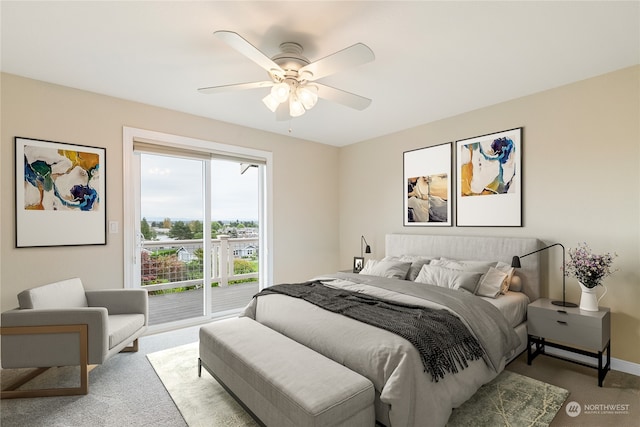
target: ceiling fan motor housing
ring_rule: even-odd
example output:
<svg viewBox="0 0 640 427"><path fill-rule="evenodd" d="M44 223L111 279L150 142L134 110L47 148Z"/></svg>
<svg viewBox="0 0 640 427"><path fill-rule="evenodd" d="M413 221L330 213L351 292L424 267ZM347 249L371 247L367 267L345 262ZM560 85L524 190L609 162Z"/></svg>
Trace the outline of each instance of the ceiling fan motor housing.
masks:
<svg viewBox="0 0 640 427"><path fill-rule="evenodd" d="M285 71L284 77L279 70L271 70L269 74L274 81L279 82L287 82L291 84L291 80L294 79L296 84L303 80L307 80L309 76L300 76L297 71L310 63L309 59L302 55L303 48L300 44L293 42L285 42L279 45L282 52L270 58Z"/></svg>

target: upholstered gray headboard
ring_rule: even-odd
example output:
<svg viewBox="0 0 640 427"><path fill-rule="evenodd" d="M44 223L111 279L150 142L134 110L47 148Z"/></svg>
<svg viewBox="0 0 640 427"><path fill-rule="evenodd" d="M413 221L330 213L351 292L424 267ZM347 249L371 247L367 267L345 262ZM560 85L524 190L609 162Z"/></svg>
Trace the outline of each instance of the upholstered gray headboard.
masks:
<svg viewBox="0 0 640 427"><path fill-rule="evenodd" d="M520 256L534 251L542 247L540 240L533 238L461 236L402 234L387 234L385 242L385 256L422 255L436 257L445 257L454 259L502 261L511 264L512 257L516 255ZM522 291L533 301L540 297L540 282L541 278L539 253L521 258L521 268L516 271L522 283Z"/></svg>

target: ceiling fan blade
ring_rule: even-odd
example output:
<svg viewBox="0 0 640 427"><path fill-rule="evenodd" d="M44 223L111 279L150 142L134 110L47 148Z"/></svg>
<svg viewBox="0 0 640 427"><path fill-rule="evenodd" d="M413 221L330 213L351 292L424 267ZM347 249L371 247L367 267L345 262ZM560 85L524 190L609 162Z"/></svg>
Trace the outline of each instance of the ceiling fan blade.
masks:
<svg viewBox="0 0 640 427"><path fill-rule="evenodd" d="M367 46L361 43L358 43L309 64L298 70L299 75L305 79L310 81L314 81L321 78L335 73L344 69L357 66L374 60L375 56L372 50ZM305 72L310 73L307 77Z"/></svg>
<svg viewBox="0 0 640 427"><path fill-rule="evenodd" d="M199 88L198 89L199 92L205 94L212 94L233 91L270 87L274 85L274 82L270 81L263 81L257 82L235 84L218 86Z"/></svg>
<svg viewBox="0 0 640 427"><path fill-rule="evenodd" d="M314 83L314 85L318 86L318 96L324 99L345 105L346 106L359 110L364 110L371 104L372 100L361 96L325 85L324 84Z"/></svg>
<svg viewBox="0 0 640 427"><path fill-rule="evenodd" d="M234 32L220 30L222 31L215 31L214 35L239 52L251 60L270 73L278 73L284 76L284 72L281 67L241 36Z"/></svg>

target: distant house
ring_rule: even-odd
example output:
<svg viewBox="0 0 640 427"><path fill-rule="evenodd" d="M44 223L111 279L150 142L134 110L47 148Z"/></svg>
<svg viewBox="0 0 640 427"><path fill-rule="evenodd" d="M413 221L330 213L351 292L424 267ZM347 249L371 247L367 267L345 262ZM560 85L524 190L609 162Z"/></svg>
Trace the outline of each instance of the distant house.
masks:
<svg viewBox="0 0 640 427"><path fill-rule="evenodd" d="M258 229L257 229L253 227L247 227L245 228L238 228L236 231L239 238L258 238L259 234Z"/></svg>
<svg viewBox="0 0 640 427"><path fill-rule="evenodd" d="M239 248L233 250L233 254L234 258L240 258L251 257L258 254L258 248L256 245L250 244L246 246L245 247Z"/></svg>
<svg viewBox="0 0 640 427"><path fill-rule="evenodd" d="M180 247L176 252L176 254L179 260L186 263L187 262L193 261L198 259L197 256L185 248L184 247Z"/></svg>

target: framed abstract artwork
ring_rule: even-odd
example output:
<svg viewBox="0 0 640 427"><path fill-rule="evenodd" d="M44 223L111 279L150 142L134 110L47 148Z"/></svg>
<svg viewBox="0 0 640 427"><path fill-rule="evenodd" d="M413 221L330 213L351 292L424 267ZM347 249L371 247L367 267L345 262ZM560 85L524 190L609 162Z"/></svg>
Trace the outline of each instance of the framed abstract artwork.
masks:
<svg viewBox="0 0 640 427"><path fill-rule="evenodd" d="M494 226L517 227L522 226L522 127L458 141L456 143L456 167L457 179L456 202L456 226Z"/></svg>
<svg viewBox="0 0 640 427"><path fill-rule="evenodd" d="M434 146L404 152L403 165L404 173L403 177L404 193L404 226L452 226L451 192L452 142Z"/></svg>
<svg viewBox="0 0 640 427"><path fill-rule="evenodd" d="M16 247L33 247L79 245L106 245L106 181L105 177L106 155L104 148L85 146L49 141L15 137L15 157Z"/></svg>

